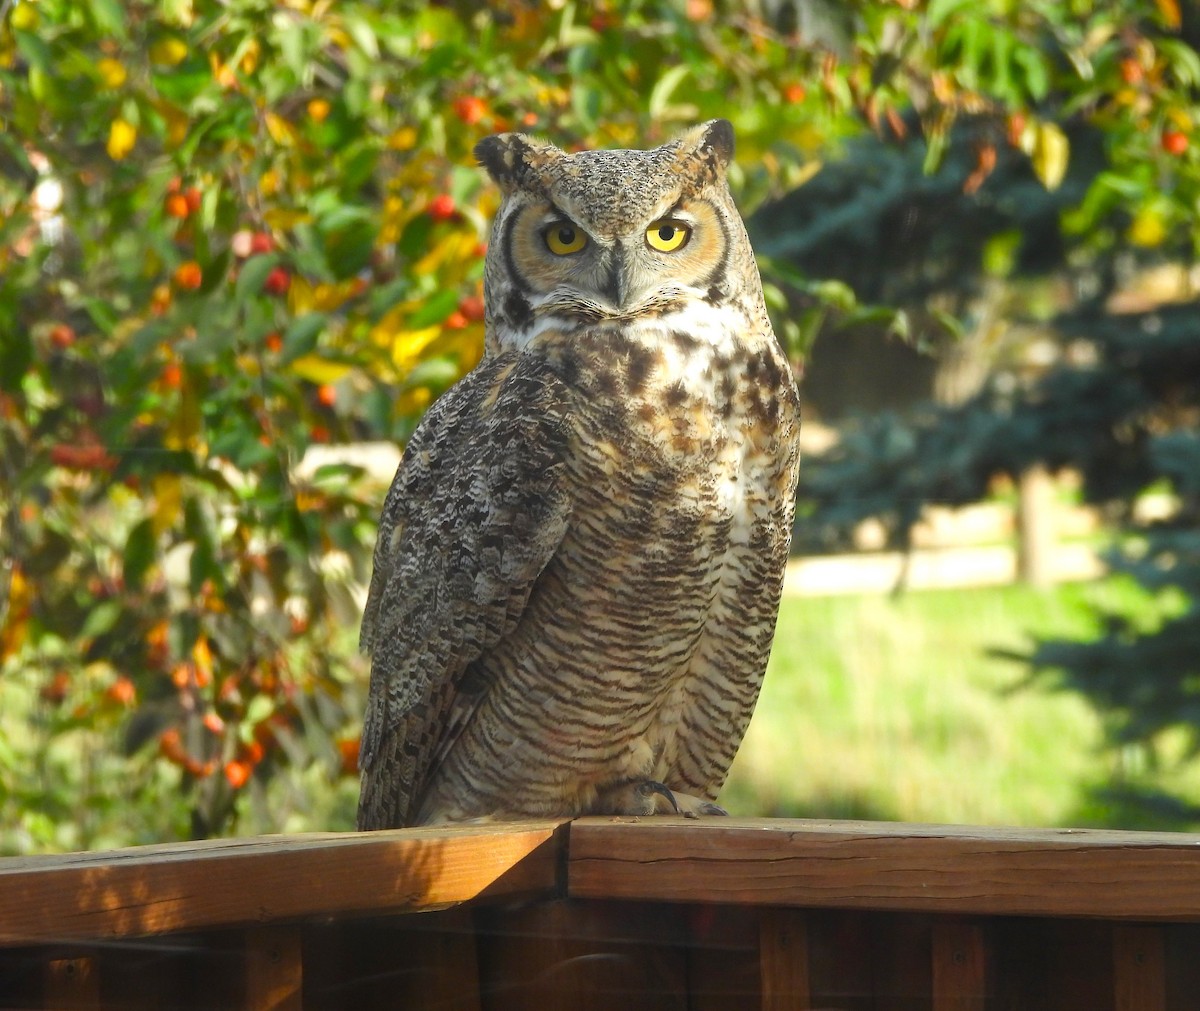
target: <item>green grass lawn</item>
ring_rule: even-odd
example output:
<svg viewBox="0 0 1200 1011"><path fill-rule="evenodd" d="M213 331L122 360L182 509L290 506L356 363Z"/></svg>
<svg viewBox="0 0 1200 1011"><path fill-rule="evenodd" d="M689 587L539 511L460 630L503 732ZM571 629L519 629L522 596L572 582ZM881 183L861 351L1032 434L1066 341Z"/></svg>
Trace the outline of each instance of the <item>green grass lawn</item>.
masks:
<svg viewBox="0 0 1200 1011"><path fill-rule="evenodd" d="M1021 664L988 655L989 649L1027 650L1034 636L1088 637L1096 630L1088 602L1124 609L1149 606L1136 588L1114 579L1041 591L1018 586L969 590L913 592L899 597L863 596L785 599L768 674L755 716L721 799L733 814L1048 826L1129 823L1129 816L1097 802L1090 791L1111 781L1118 764L1112 753L1102 751L1102 721L1081 697L1041 685L1019 688L1027 671ZM1160 785L1200 796L1200 775L1194 769L1162 779Z"/></svg>

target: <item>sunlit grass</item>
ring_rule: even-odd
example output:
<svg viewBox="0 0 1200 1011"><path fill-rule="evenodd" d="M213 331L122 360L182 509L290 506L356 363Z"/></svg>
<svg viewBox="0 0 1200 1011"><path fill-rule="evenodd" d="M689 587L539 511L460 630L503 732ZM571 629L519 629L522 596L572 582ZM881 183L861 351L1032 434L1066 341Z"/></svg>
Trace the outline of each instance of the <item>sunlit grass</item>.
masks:
<svg viewBox="0 0 1200 1011"><path fill-rule="evenodd" d="M1145 597L1128 582L1108 580L1041 591L1020 586L912 593L900 597L866 596L785 599L781 612L774 652L756 714L721 799L732 813L837 818L851 817L985 824L1056 825L1117 822L1121 815L1098 806L1090 793L1113 778L1117 759L1103 749L1101 720L1081 697L1041 685L1020 687L1027 672L1022 664L989 654L993 650L1027 651L1034 636L1088 637L1096 632L1089 601L1124 610L1148 607ZM1200 796L1194 768L1162 782Z"/></svg>

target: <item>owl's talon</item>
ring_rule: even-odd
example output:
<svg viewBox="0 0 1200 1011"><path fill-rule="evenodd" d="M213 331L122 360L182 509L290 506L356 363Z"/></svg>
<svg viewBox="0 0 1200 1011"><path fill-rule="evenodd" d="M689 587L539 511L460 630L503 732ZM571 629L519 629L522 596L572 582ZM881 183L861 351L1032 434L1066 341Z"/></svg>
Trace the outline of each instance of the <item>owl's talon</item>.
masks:
<svg viewBox="0 0 1200 1011"><path fill-rule="evenodd" d="M680 808L672 791L663 784L652 780L622 782L607 789L601 793L591 813L633 816L650 816L660 814L680 814Z"/></svg>

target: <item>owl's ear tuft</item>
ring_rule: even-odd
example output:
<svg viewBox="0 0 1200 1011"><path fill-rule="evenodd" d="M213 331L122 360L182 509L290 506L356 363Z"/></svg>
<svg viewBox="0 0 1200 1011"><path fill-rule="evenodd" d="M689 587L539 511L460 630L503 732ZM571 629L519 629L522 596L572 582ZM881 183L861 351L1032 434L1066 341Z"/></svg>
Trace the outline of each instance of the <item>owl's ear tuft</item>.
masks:
<svg viewBox="0 0 1200 1011"><path fill-rule="evenodd" d="M484 138L474 148L475 157L506 194L518 188L542 188L546 185L543 173L554 160L562 157L562 152L551 144L540 141L528 135L513 133L503 133Z"/></svg>
<svg viewBox="0 0 1200 1011"><path fill-rule="evenodd" d="M723 178L734 151L734 131L731 123L723 119L716 119L692 128L676 140L675 161L698 189L716 183Z"/></svg>
<svg viewBox="0 0 1200 1011"><path fill-rule="evenodd" d="M726 119L715 119L703 125L700 129L704 130L703 139L698 147L702 152L709 151L722 171L726 168L733 157L735 144L733 125Z"/></svg>
<svg viewBox="0 0 1200 1011"><path fill-rule="evenodd" d="M507 191L513 188L524 169L526 152L528 148L521 134L506 133L486 137L477 143L473 151L481 166L485 168L489 175L503 190Z"/></svg>

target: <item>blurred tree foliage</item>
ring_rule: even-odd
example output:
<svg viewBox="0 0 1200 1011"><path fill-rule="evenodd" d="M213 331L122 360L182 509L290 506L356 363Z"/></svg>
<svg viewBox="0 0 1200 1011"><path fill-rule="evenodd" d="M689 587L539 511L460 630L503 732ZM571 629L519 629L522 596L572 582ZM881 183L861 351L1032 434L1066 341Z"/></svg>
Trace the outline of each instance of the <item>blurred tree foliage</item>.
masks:
<svg viewBox="0 0 1200 1011"><path fill-rule="evenodd" d="M960 305L938 306L935 293L866 281L866 264L844 257L839 274L809 256L884 224L898 184L971 208L993 202L998 166L1036 193L1062 242L1061 257L1192 256L1196 236L1197 158L1190 140L1199 67L1175 0L1023 5L1005 0L747 4L692 0L433 5L342 0L0 0L0 579L8 589L0 613L0 850L94 846L251 829L349 825L364 668L353 656L360 583L382 491L359 466L301 463L314 445L383 440L402 444L432 399L478 360L482 341L481 271L494 195L470 162L474 142L497 129L534 130L564 145L653 145L687 123L719 115L734 120L740 146L734 183L745 210L837 180L821 158L866 152L867 174L853 177L858 209L788 210L789 228L760 226L772 313L797 356L824 325L878 321L903 334L958 332ZM965 249L947 251L949 267L1008 275L1043 240L1027 232L1019 197L995 215L994 240L976 243L968 218L947 217L928 235L965 234ZM890 175L893 157L911 167L904 179Z"/></svg>
<svg viewBox="0 0 1200 1011"><path fill-rule="evenodd" d="M1121 777L1098 797L1096 809L1127 825L1199 822L1200 798L1164 797L1154 783L1162 762L1196 760L1200 747L1200 308L1196 302L1200 169L1193 133L1200 79L1200 21L1194 9L1161 2L1076 5L1077 22L1053 24L1071 5L1011 10L1013 26L1043 17L1040 52L1051 52L1048 39L1069 43L1049 60L1047 77L1026 78L1025 108L1010 90L1004 115L976 100L925 150L855 140L844 159L757 215L758 249L786 260L806 278L848 287L848 299L887 304L911 341L943 348L943 364L976 355L983 360L963 384L946 383L941 401L851 424L834 452L808 462L802 483L800 539L813 548L843 544L853 527L868 516L883 521L892 545L905 548L926 503L961 505L984 498L1001 475L1015 481L1035 464L1081 474L1083 494L1123 531L1109 563L1138 582L1158 604L1155 622L1105 614L1106 634L1092 643L1042 642L1028 657L1036 679L1083 693L1105 717ZM977 71L953 74L991 96L1014 86L1020 75L999 65L998 49L976 46ZM996 10L930 3L925 18L949 7L996 26ZM1166 499L1171 510L1147 518L1137 505L1147 491ZM819 326L830 310L819 304L808 311Z"/></svg>

